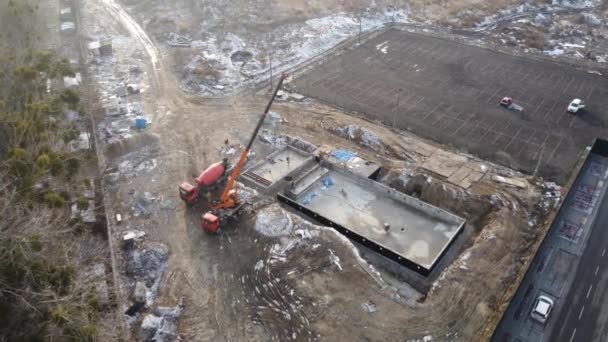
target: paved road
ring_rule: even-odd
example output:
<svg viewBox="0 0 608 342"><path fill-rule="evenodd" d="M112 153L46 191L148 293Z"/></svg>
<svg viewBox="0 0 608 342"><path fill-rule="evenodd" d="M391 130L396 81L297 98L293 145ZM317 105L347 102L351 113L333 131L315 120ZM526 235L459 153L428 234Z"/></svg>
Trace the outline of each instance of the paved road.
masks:
<svg viewBox="0 0 608 342"><path fill-rule="evenodd" d="M606 197L600 205L597 217L592 229L590 238L576 273L575 280L568 294L563 300L563 308L558 318L553 332L549 341L565 341L569 342L580 341L596 341L600 342L608 341L608 256L608 201Z"/></svg>

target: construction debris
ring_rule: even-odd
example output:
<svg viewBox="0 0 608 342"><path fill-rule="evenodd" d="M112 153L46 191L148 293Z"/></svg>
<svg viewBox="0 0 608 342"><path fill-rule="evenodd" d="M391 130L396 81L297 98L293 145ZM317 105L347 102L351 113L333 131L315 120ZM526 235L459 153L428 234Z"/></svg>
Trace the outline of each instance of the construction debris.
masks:
<svg viewBox="0 0 608 342"><path fill-rule="evenodd" d="M127 259L126 271L127 275L136 282L140 281L144 283L146 287L146 305L151 306L158 293L162 275L166 269L168 257L168 249L165 245L158 243L150 243L140 248L126 250L126 261Z"/></svg>
<svg viewBox="0 0 608 342"><path fill-rule="evenodd" d="M527 181L524 179L510 178L497 175L492 175L492 180L496 181L496 182L505 184L523 189L526 189L528 185Z"/></svg>
<svg viewBox="0 0 608 342"><path fill-rule="evenodd" d="M167 40L166 41L169 46L176 47L190 47L192 43L192 39L191 38L187 36L183 36L173 32L171 32L168 36Z"/></svg>
<svg viewBox="0 0 608 342"><path fill-rule="evenodd" d="M175 307L157 307L152 313L145 316L141 326L141 333L144 341L165 342L171 342L181 340L178 335L177 330L177 321L181 315L185 306L182 298Z"/></svg>

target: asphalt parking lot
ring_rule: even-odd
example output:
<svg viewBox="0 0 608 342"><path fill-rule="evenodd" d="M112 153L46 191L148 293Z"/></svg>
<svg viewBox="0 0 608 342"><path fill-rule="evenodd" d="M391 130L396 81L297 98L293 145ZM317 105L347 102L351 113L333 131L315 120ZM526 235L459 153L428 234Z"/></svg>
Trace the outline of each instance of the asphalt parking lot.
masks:
<svg viewBox="0 0 608 342"><path fill-rule="evenodd" d="M448 40L394 29L386 32L340 55L331 57L294 81L292 85L300 93L361 114L373 120L379 120L387 125L409 130L424 137L465 150L478 156L532 173L540 158L540 174L563 184L584 147L592 143L594 137L608 136L608 78L548 61L541 61L513 56ZM588 107L576 116L566 112L567 104L576 97L583 99ZM503 96L512 97L515 103L523 107L523 111L510 110L497 104Z"/></svg>

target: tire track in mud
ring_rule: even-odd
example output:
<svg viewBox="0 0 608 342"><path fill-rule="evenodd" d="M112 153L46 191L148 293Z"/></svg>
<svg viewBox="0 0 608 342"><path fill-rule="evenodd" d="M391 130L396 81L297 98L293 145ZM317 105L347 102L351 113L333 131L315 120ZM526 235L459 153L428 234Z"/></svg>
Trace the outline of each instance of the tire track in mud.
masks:
<svg viewBox="0 0 608 342"><path fill-rule="evenodd" d="M251 311L251 320L263 325L270 333L273 341L299 340L304 341L318 341L319 337L313 328L309 318L319 316L319 313L312 312L315 308L320 309L311 299L297 294L294 287L293 282L311 272L319 271L334 265L332 261L333 252L329 249L320 249L318 244L311 246L300 238L296 238L283 245L275 244L265 248L267 255L265 259L260 259L253 267L253 271L244 272L239 279L243 287L243 292L246 301Z"/></svg>

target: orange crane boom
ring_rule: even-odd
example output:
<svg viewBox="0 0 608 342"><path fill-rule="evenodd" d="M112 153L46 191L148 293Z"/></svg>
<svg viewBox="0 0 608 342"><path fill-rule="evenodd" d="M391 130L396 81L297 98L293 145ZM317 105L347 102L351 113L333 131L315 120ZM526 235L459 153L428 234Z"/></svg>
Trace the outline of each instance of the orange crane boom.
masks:
<svg viewBox="0 0 608 342"><path fill-rule="evenodd" d="M287 75L283 74L280 79L274 92L268 103L264 112L261 116L253 133L234 170L220 199L220 202L216 205L212 206L213 210L232 208L236 207L238 203L238 195L237 190L234 185L240 174L249 154L250 150L269 111Z"/></svg>

